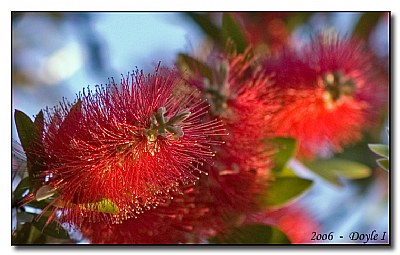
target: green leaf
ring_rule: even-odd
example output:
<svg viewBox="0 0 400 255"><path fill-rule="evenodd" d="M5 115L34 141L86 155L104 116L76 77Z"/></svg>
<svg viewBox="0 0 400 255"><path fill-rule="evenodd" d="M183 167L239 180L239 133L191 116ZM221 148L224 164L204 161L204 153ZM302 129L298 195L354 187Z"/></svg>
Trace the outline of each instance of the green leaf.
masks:
<svg viewBox="0 0 400 255"><path fill-rule="evenodd" d="M262 225L256 224L252 224L234 228L229 233L225 235L215 236L209 239L209 243L214 244L288 244L291 242L288 238L283 232L276 228L271 226Z"/></svg>
<svg viewBox="0 0 400 255"><path fill-rule="evenodd" d="M382 156L388 159L389 157L389 149L387 145L379 144L368 144L368 146L372 151L378 155Z"/></svg>
<svg viewBox="0 0 400 255"><path fill-rule="evenodd" d="M25 223L29 222L28 223L32 222L35 216L35 214L19 211L17 213L17 222L20 223Z"/></svg>
<svg viewBox="0 0 400 255"><path fill-rule="evenodd" d="M212 69L204 63L188 55L182 53L177 55L177 62L178 66L180 66L182 71L185 71L185 65L191 72L195 73L199 73L204 77L206 77L212 84L213 80Z"/></svg>
<svg viewBox="0 0 400 255"><path fill-rule="evenodd" d="M368 38L368 37L373 30L380 19L384 14L384 12L365 12L360 18L355 26L354 30L354 34L362 38Z"/></svg>
<svg viewBox="0 0 400 255"><path fill-rule="evenodd" d="M220 28L215 25L210 19L207 14L200 14L192 12L186 12L185 15L197 24L203 32L221 46L223 46L222 44L223 42Z"/></svg>
<svg viewBox="0 0 400 255"><path fill-rule="evenodd" d="M389 171L389 160L387 159L378 159L377 162L378 165L382 168L387 171Z"/></svg>
<svg viewBox="0 0 400 255"><path fill-rule="evenodd" d="M274 162L274 166L272 169L273 173L277 174L278 173L285 167L287 163L294 155L296 151L297 143L295 139L287 137L275 137L277 138L267 139L266 142L267 146L271 145L275 148L276 152L273 156Z"/></svg>
<svg viewBox="0 0 400 255"><path fill-rule="evenodd" d="M120 212L118 206L113 203L110 199L103 198L101 201L93 203L81 204L79 204L79 207L84 210L90 211L94 211L104 213L111 213L111 214Z"/></svg>
<svg viewBox="0 0 400 255"><path fill-rule="evenodd" d="M14 199L17 200L21 199L23 194L28 190L29 190L31 183L30 185L30 181L28 177L26 177L20 181L13 194L14 194Z"/></svg>
<svg viewBox="0 0 400 255"><path fill-rule="evenodd" d="M224 36L225 44L229 38L232 40L235 46L237 53L242 53L246 50L247 46L246 38L242 32L240 27L232 17L231 15L227 13L223 13L222 20L222 35Z"/></svg>
<svg viewBox="0 0 400 255"><path fill-rule="evenodd" d="M38 132L36 127L32 121L26 114L21 111L17 110L15 110L14 116L17 132L23 148L26 154L31 149L34 143L35 137L37 132Z"/></svg>
<svg viewBox="0 0 400 255"><path fill-rule="evenodd" d="M42 215L32 221L32 225L35 227L44 234L57 238L62 239L68 239L70 238L68 233L62 226L57 223L57 221L53 220L49 223L46 225L48 218Z"/></svg>
<svg viewBox="0 0 400 255"><path fill-rule="evenodd" d="M285 204L289 202L298 197L311 187L313 181L296 177L279 177L274 181L272 182L268 188L268 192L262 199L262 203L267 206L280 206Z"/></svg>
<svg viewBox="0 0 400 255"><path fill-rule="evenodd" d="M12 237L12 245L21 244L26 244L29 238L31 231L32 226L31 223L24 223L26 224L22 224L22 228L14 231Z"/></svg>
<svg viewBox="0 0 400 255"><path fill-rule="evenodd" d="M371 175L371 169L367 166L353 161L341 159L329 159L325 160L321 159L317 160L305 164L311 170L326 180L332 183L337 186L342 186L339 177L343 177L349 179L360 179L368 177Z"/></svg>
<svg viewBox="0 0 400 255"><path fill-rule="evenodd" d="M29 175L30 183L31 187L36 187L37 184L35 178L35 174L42 169L43 161L40 157L43 153L44 150L41 137L41 132L43 132L43 113L41 110L35 119L34 123L26 114L19 110L15 110L14 116L17 130L21 143L26 155L27 159L27 167Z"/></svg>

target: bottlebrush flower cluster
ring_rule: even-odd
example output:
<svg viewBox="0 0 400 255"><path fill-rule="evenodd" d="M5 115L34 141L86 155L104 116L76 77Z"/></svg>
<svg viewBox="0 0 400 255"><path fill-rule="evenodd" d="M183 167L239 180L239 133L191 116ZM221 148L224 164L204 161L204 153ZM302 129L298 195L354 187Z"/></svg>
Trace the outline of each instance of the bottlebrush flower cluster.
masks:
<svg viewBox="0 0 400 255"><path fill-rule="evenodd" d="M272 173L274 149L268 140L277 136L288 136L298 140L300 157L313 157L339 151L345 146L360 139L363 131L370 127L387 98L385 81L375 74L369 53L354 39L341 39L321 35L299 50L288 47L274 51L274 55L257 59L250 48L242 54L224 54L209 57L212 74L206 78L202 72L193 72L189 78L171 69L159 68L152 74L146 75L138 71L127 77L123 77L120 84L113 83L80 93L74 104L63 101L59 106L47 110L43 135L43 168L37 178L54 193L53 200L45 210L52 210L52 216L77 227L85 237L93 243L197 243L219 234L228 233L230 228L249 223L273 224L285 232L293 242L303 242L298 231L292 230L307 225L316 228L314 223L301 213L306 223L294 220L299 215L297 211L282 209L267 209L261 198L268 193L268 186L275 178Z"/></svg>
<svg viewBox="0 0 400 255"><path fill-rule="evenodd" d="M63 102L60 106L48 111L43 141L46 153L44 170L41 174L48 179L45 184L57 191L57 198L51 203L57 208L62 208L62 217L79 225L83 215L93 222L100 221L112 221L117 222L137 215L156 207L171 197L170 193L179 191L179 187L197 181L199 174L203 172L199 167L205 163L210 164L214 153L210 146L221 143L214 138L225 133L220 121L216 120L207 121L206 117L208 105L198 97L197 92L185 87L175 71L161 69L148 76L138 72L122 79L119 87L115 82L96 89L94 93L90 90L79 95L77 102L73 105ZM102 212L100 206L105 207L104 203L111 203L118 212L111 214Z"/></svg>

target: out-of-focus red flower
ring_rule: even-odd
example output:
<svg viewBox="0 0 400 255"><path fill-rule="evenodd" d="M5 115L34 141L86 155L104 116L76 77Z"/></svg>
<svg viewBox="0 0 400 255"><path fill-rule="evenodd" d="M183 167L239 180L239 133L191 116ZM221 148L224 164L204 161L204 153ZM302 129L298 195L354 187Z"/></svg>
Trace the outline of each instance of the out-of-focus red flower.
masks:
<svg viewBox="0 0 400 255"><path fill-rule="evenodd" d="M181 80L176 72L168 69L157 69L155 73L147 76L138 71L133 75L123 78L119 86L113 82L106 86L97 88L94 94L90 90L79 95L77 103L73 105L63 102L52 110L48 110L43 141L45 148L45 170L40 174L47 178L46 185L56 190L57 195L52 204L60 209L63 221L72 222L78 226L85 216L91 222L105 221L119 222L155 207L169 199L172 192L179 192L181 186L187 185L198 180L201 166L209 162L214 155L211 146L221 143L213 138L217 135L224 134L220 121L207 121L208 105L198 97L198 91L191 89ZM105 207L109 203L118 207L118 212L106 213L99 207Z"/></svg>
<svg viewBox="0 0 400 255"><path fill-rule="evenodd" d="M295 137L299 142L299 155L307 157L312 157L318 155L324 155L341 150L344 146L357 141L361 138L362 132L377 122L377 115L387 100L387 80L374 72L374 67L370 53L366 50L360 42L354 39L345 39L341 40L334 36L321 35L299 50L286 49L278 57L267 60L264 65L265 71L270 74L274 75L275 85L279 90L284 103L281 110L276 114L272 123L277 135Z"/></svg>
<svg viewBox="0 0 400 255"><path fill-rule="evenodd" d="M300 244L312 243L316 242L311 240L312 236L312 232L319 232L320 226L313 216L311 216L309 212L303 208L297 205L290 205L277 209L269 209L268 211L251 215L246 220L247 223L253 223L260 224L271 225L276 227L286 234L291 242L295 244Z"/></svg>
<svg viewBox="0 0 400 255"><path fill-rule="evenodd" d="M256 45L257 44L264 43L268 45L271 51L275 51L280 49L286 44L290 37L290 33L285 22L285 20L290 13L286 12L250 12L252 13L244 12L235 12L231 13L239 22L244 30L246 37L249 43Z"/></svg>

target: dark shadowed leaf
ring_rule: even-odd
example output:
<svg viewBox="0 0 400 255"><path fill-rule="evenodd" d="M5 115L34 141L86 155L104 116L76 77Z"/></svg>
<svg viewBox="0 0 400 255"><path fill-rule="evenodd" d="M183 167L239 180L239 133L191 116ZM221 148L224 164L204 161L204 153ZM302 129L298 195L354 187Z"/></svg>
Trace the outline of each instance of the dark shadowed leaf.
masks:
<svg viewBox="0 0 400 255"><path fill-rule="evenodd" d="M36 187L36 182L34 176L36 172L40 171L43 164L43 162L39 155L42 155L43 150L43 146L40 133L43 129L43 114L41 110L35 119L35 123L24 113L16 109L14 114L17 131L23 148L25 152L27 159L27 167L29 175L31 187Z"/></svg>
<svg viewBox="0 0 400 255"><path fill-rule="evenodd" d="M268 190L266 195L262 199L264 205L269 206L281 206L289 202L303 194L307 190L311 187L313 181L296 177L278 177L268 186Z"/></svg>
<svg viewBox="0 0 400 255"><path fill-rule="evenodd" d="M15 114L14 115L17 132L23 148L25 152L26 153L31 150L32 146L33 146L37 135L38 135L38 131L36 127L32 121L26 114L21 111L17 110L15 110Z"/></svg>
<svg viewBox="0 0 400 255"><path fill-rule="evenodd" d="M281 231L275 227L263 225L256 224L252 224L234 228L229 233L225 235L215 236L209 239L209 243L214 244L289 244L290 242L286 235Z"/></svg>
<svg viewBox="0 0 400 255"><path fill-rule="evenodd" d="M235 46L237 53L243 53L247 47L247 44L246 39L243 33L242 32L240 27L232 17L231 15L227 13L223 13L222 20L222 35L224 36L225 44L229 38L232 40Z"/></svg>
<svg viewBox="0 0 400 255"><path fill-rule="evenodd" d="M208 36L216 42L216 43L221 45L223 43L221 34L221 30L211 21L209 16L206 14L202 14L191 12L186 12L185 15L189 18L196 24L197 24L202 31Z"/></svg>
<svg viewBox="0 0 400 255"><path fill-rule="evenodd" d="M389 158L389 149L387 145L381 144L369 144L368 146L372 151L378 155L383 156L381 157Z"/></svg>
<svg viewBox="0 0 400 255"><path fill-rule="evenodd" d="M189 69L192 73L198 73L205 77L209 79L210 83L212 83L212 71L210 67L198 60L188 55L184 54L180 53L182 54L178 54L177 59L177 63L182 69L182 71L185 71L185 67Z"/></svg>
<svg viewBox="0 0 400 255"><path fill-rule="evenodd" d="M19 200L17 199L21 199L23 194L27 191L29 190L30 186L30 181L28 177L26 177L20 181L13 194L14 194L14 199Z"/></svg>
<svg viewBox="0 0 400 255"><path fill-rule="evenodd" d="M358 36L358 37L367 38L373 30L380 19L384 14L384 12L367 12L363 14L362 15L355 26L354 30L354 34Z"/></svg>
<svg viewBox="0 0 400 255"><path fill-rule="evenodd" d="M62 239L69 239L69 235L67 231L60 225L54 220L53 220L48 224L46 225L48 218L44 216L40 216L42 217L36 218L32 221L32 225L38 229L41 233L57 238Z"/></svg>
<svg viewBox="0 0 400 255"><path fill-rule="evenodd" d="M21 225L22 226L21 229L15 230L12 235L12 245L21 244L26 244L28 240L31 230L32 226L30 223L26 223Z"/></svg>

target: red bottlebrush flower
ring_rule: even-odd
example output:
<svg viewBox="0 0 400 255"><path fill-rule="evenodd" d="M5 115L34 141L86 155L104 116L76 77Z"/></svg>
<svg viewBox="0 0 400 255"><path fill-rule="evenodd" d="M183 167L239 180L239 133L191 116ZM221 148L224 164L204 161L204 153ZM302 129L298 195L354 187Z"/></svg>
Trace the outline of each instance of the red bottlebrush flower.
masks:
<svg viewBox="0 0 400 255"><path fill-rule="evenodd" d="M340 151L344 146L355 142L361 138L362 132L376 122L377 113L387 101L387 90L386 81L377 75L374 71L371 56L362 46L360 42L353 39L340 40L335 36L322 35L298 51L286 49L281 55L274 59L267 60L264 66L266 72L274 75L276 86L280 91L284 104L281 110L276 114L272 123L277 135L295 137L299 142L299 156L310 157Z"/></svg>
<svg viewBox="0 0 400 255"><path fill-rule="evenodd" d="M272 112L277 108L269 80L260 70L254 70L250 68L250 62L246 55L239 55L229 60L227 70L220 69L222 76L215 78L224 82L216 84L203 83L200 79L192 81L198 88L202 89L213 109L213 114L222 119L229 134L222 139L225 143L215 148L216 156L213 160L213 164L203 166L202 170L210 174L201 176L200 181L195 185L191 185L185 189L181 195L174 196L174 199L161 204L155 209L128 220L119 225L110 226L86 223L81 230L85 237L95 243L157 243L204 242L208 237L228 231L229 227L238 225L245 219L246 215L254 213L261 209L259 198L265 192L270 165L270 153L261 141L271 133L267 124ZM103 235L105 228L109 234Z"/></svg>
<svg viewBox="0 0 400 255"><path fill-rule="evenodd" d="M265 189L265 179L253 172L245 172L218 174L219 169L214 168L212 173L207 176L202 175L198 184L186 186L182 194L175 194L172 199L161 204L156 208L145 212L134 218L128 219L119 224L109 224L105 222L93 223L87 221L82 224L80 231L84 237L92 243L123 244L142 244L181 243L201 243L210 237L228 231L229 227L239 224L245 219L245 215L256 212L260 208L257 198Z"/></svg>
<svg viewBox="0 0 400 255"><path fill-rule="evenodd" d="M286 234L291 242L295 244L315 243L316 242L311 240L311 233L319 231L320 227L319 223L315 219L307 210L296 205L290 205L277 209L269 209L268 211L251 215L246 220L247 223L271 225L276 227Z"/></svg>
<svg viewBox="0 0 400 255"><path fill-rule="evenodd" d="M56 190L57 195L51 204L60 209L62 220L78 225L86 216L90 222L107 221L117 222L132 217L158 205L171 197L171 192L180 190L180 186L198 181L199 167L205 163L209 163L214 154L210 146L220 144L213 137L224 133L220 121L205 121L208 105L198 98L197 92L189 89L174 71L160 68L154 74L146 76L138 71L133 75L123 78L119 86L113 82L104 87L97 87L95 94L91 91L84 92L78 96L78 101L72 106L64 101L52 110L48 110L43 141L46 153L45 158L45 170L40 174L47 179L45 184ZM112 205L113 213L104 212L103 208Z"/></svg>

